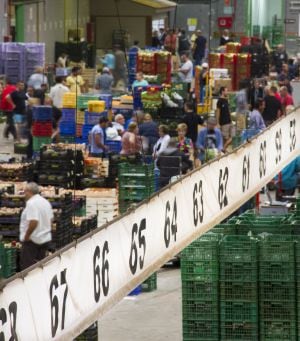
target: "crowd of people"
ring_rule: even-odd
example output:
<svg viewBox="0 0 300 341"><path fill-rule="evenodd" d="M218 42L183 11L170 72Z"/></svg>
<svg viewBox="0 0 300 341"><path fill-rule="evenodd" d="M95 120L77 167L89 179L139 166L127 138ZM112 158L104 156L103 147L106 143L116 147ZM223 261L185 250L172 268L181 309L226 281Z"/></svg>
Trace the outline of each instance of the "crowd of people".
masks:
<svg viewBox="0 0 300 341"><path fill-rule="evenodd" d="M158 122L146 111L133 114L130 122L126 122L125 117L121 114L116 115L111 123L107 118L101 118L100 122L90 131L89 148L92 156L105 156L108 151L106 140L119 141L121 145L121 154L127 155L140 153L150 155L156 160L169 153L174 154L175 145L177 154L187 161L185 171L222 153L226 153L231 147L233 138L237 133L228 99L228 89L221 86L215 110L205 122L197 113L193 94L195 87L194 68L198 65L202 66L200 77L200 102L202 103L206 94L209 75L207 40L201 30L197 30L190 38L184 30L161 29L153 33L152 45L169 51L173 54L180 56L181 64L176 71L182 81L188 84L182 120L177 127L177 136L169 136L168 127ZM15 141L19 141L24 133L24 122L30 147L32 140L30 132L32 121L32 106L37 104L44 105L52 105L54 109L53 130L53 142L59 141L59 123L64 93L75 92L79 95L84 91L85 82L81 74L81 67L75 66L68 77L56 77L55 85L49 89L48 80L41 67L37 67L27 82L20 81L13 85L8 78L1 92L0 108L6 116L5 139L11 135ZM300 54L292 63L282 45L279 45L270 58L271 77L242 81L236 96L236 116L243 115L247 122L245 128L260 131L266 128L280 117L287 114L294 107L292 80L300 76ZM114 88L120 80L127 78L126 52L116 45L113 52L106 51L102 59L103 68L96 78L93 92L101 94L112 94ZM143 74L139 71L132 86L133 92L136 88L148 86ZM229 31L225 29L220 39L220 47L232 41ZM63 53L56 62L58 67L66 66L67 56ZM139 42L135 41L128 53L139 51ZM32 157L32 151L29 147L28 157Z"/></svg>

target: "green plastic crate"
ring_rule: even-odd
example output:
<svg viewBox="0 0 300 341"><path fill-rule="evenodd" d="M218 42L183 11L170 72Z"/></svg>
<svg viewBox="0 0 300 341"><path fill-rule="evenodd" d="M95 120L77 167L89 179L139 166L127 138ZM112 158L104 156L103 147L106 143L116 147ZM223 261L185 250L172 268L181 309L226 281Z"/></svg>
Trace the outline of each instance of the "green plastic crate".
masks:
<svg viewBox="0 0 300 341"><path fill-rule="evenodd" d="M239 322L225 321L220 323L221 336L220 340L225 341L231 341L235 340L246 341L257 341L259 340L258 336L259 334L258 330L258 326L256 322L247 322L241 321Z"/></svg>
<svg viewBox="0 0 300 341"><path fill-rule="evenodd" d="M184 300L187 299L192 299L197 300L208 301L217 303L219 300L219 294L218 281L196 281L192 279L193 280L183 280L182 283L182 297Z"/></svg>
<svg viewBox="0 0 300 341"><path fill-rule="evenodd" d="M183 320L207 321L216 320L218 319L219 311L219 307L217 302L213 302L194 300L183 300L182 307Z"/></svg>
<svg viewBox="0 0 300 341"><path fill-rule="evenodd" d="M33 151L38 152L36 151L40 151L41 147L48 144L51 144L52 140L51 141L51 137L33 137Z"/></svg>
<svg viewBox="0 0 300 341"><path fill-rule="evenodd" d="M285 302L296 301L296 291L295 282L260 282L259 285L259 294L260 300L271 300L274 302Z"/></svg>
<svg viewBox="0 0 300 341"><path fill-rule="evenodd" d="M142 292L151 292L155 290L157 290L157 273L154 273L145 281L141 284Z"/></svg>
<svg viewBox="0 0 300 341"><path fill-rule="evenodd" d="M229 301L222 301L221 299L220 306L220 310L221 322L243 322L258 323L258 302L247 302L239 301L241 302L233 301L235 302Z"/></svg>
<svg viewBox="0 0 300 341"><path fill-rule="evenodd" d="M295 280L295 268L294 263L290 264L289 262L260 262L259 271L259 280L261 281L274 282L294 282Z"/></svg>
<svg viewBox="0 0 300 341"><path fill-rule="evenodd" d="M214 320L206 321L208 320L200 321L191 319L189 320L183 320L183 341L192 341L192 340L203 341L212 340L210 341L219 340L219 322L218 320Z"/></svg>
<svg viewBox="0 0 300 341"><path fill-rule="evenodd" d="M89 94L80 94L82 95L77 96L77 107L79 110L82 109L88 109L88 102L91 101L99 100L99 95Z"/></svg>
<svg viewBox="0 0 300 341"><path fill-rule="evenodd" d="M250 301L256 301L258 297L258 286L256 282L239 282L225 281L221 281L220 284L220 298L221 300L240 301L245 301L243 302Z"/></svg>
<svg viewBox="0 0 300 341"><path fill-rule="evenodd" d="M263 341L296 341L297 339L296 324L295 320L289 321L267 321L261 320L260 325L260 340Z"/></svg>
<svg viewBox="0 0 300 341"><path fill-rule="evenodd" d="M220 266L220 280L222 281L226 281L249 282L256 282L258 278L258 267L256 263L250 262L249 263L243 262L234 263L230 262L226 262L221 259Z"/></svg>

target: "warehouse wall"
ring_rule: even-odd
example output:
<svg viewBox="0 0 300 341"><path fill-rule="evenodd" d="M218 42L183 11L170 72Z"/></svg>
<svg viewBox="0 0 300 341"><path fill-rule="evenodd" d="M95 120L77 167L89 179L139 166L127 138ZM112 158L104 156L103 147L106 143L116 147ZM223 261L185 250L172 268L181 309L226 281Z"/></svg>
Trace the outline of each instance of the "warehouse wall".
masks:
<svg viewBox="0 0 300 341"><path fill-rule="evenodd" d="M120 15L122 29L126 30L129 32L131 44L135 40L139 40L141 46L149 45L151 41L151 29L152 23L150 18L156 14L154 9L144 6L136 4L128 0L118 0L119 15ZM91 0L90 5L91 16L93 21L95 24L96 47L100 49L112 47L112 35L114 30L120 29L116 4L114 0L99 0L97 1Z"/></svg>
<svg viewBox="0 0 300 341"><path fill-rule="evenodd" d="M69 29L75 29L77 26L77 0L46 0L45 3L35 4L25 6L25 42L46 42L46 63L54 63L54 45L56 41L66 41L67 37L67 33ZM79 18L78 23L84 30L84 35L86 32L86 23L89 22L89 0L79 0Z"/></svg>
<svg viewBox="0 0 300 341"><path fill-rule="evenodd" d="M285 18L291 19L295 20L295 22L291 24L287 24L285 25L286 37L286 47L288 51L291 55L295 55L300 52L300 38L299 33L300 17L300 13L290 11L290 1L286 1L286 6L285 11L286 13Z"/></svg>
<svg viewBox="0 0 300 341"><path fill-rule="evenodd" d="M198 21L198 29L201 29L205 35L208 33L209 21L209 5L205 4L191 5L180 5L179 3L176 13L174 12L170 14L170 27L179 27L184 28L188 33L188 27L187 22L188 18L196 18ZM189 32L190 35L193 32Z"/></svg>

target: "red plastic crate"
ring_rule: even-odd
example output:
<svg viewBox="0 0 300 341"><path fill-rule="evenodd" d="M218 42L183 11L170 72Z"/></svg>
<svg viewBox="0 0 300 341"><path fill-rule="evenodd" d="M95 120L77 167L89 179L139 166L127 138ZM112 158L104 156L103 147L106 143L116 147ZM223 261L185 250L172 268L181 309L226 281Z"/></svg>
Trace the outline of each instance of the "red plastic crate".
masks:
<svg viewBox="0 0 300 341"><path fill-rule="evenodd" d="M76 137L81 137L82 135L82 131L83 125L81 124L77 124L76 127Z"/></svg>
<svg viewBox="0 0 300 341"><path fill-rule="evenodd" d="M36 137L51 137L53 129L52 124L52 122L34 122L32 126L32 135Z"/></svg>

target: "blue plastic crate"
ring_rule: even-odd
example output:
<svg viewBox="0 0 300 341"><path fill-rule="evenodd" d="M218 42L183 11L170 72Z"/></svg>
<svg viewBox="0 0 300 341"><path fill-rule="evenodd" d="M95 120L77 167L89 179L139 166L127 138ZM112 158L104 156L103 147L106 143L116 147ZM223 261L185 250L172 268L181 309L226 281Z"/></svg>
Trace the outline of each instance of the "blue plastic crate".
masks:
<svg viewBox="0 0 300 341"><path fill-rule="evenodd" d="M105 117L107 117L108 113L106 111L101 113L93 113L86 111L85 112L85 124L90 125L95 125L99 123L100 118Z"/></svg>
<svg viewBox="0 0 300 341"><path fill-rule="evenodd" d="M108 152L116 153L120 153L122 149L122 142L120 141L111 141L107 140L105 144L109 149L108 148Z"/></svg>
<svg viewBox="0 0 300 341"><path fill-rule="evenodd" d="M99 100L104 101L105 101L106 105L106 109L111 109L112 105L112 99L113 99L112 95L106 94L100 94L99 99Z"/></svg>
<svg viewBox="0 0 300 341"><path fill-rule="evenodd" d="M33 120L36 121L51 121L53 116L52 107L50 106L34 106L33 109Z"/></svg>
<svg viewBox="0 0 300 341"><path fill-rule="evenodd" d="M130 296L136 296L140 294L141 294L142 290L142 288L140 284L138 287L137 287L127 295Z"/></svg>
<svg viewBox="0 0 300 341"><path fill-rule="evenodd" d="M66 122L75 123L76 121L76 109L68 109L64 108L63 110L62 108L62 115L61 122Z"/></svg>
<svg viewBox="0 0 300 341"><path fill-rule="evenodd" d="M56 76L65 77L69 75L70 73L70 69L66 68L56 68Z"/></svg>
<svg viewBox="0 0 300 341"><path fill-rule="evenodd" d="M75 136L76 132L76 124L71 123L61 122L59 126L61 136L62 135L71 135Z"/></svg>
<svg viewBox="0 0 300 341"><path fill-rule="evenodd" d="M82 131L82 137L84 138L88 138L90 132L94 126L95 125L89 125L85 124L84 126L83 124Z"/></svg>

